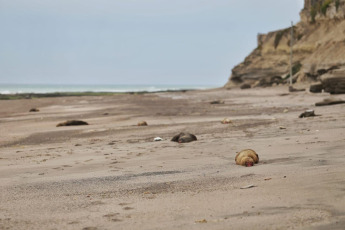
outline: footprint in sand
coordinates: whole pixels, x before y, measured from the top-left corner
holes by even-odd
[[[129,205],[131,203],[127,203],[121,202],[123,203],[119,203],[118,205],[123,206]]]
[[[95,201],[91,202],[91,205],[101,205],[106,204],[102,201]]]
[[[128,207],[124,207],[123,210],[131,210],[135,208],[130,207],[126,206]]]
[[[97,230],[97,227],[85,227],[81,230]]]
[[[63,170],[65,169],[58,167],[53,168],[51,169],[59,170]]]
[[[117,222],[123,221],[120,219],[116,217],[121,213],[110,213],[102,216],[106,218],[110,221]]]

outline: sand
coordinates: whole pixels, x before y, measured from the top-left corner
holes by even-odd
[[[0,101],[0,229],[253,229],[345,229],[345,104],[320,107],[314,107],[315,103],[331,96],[328,94],[313,94],[306,92],[288,93],[287,87],[274,87],[245,90],[232,90],[218,89],[201,91],[169,92],[155,94],[48,98]],[[260,162],[251,168],[235,165],[236,152],[248,148],[253,149],[259,154]],[[169,140],[180,132],[191,132],[199,138],[196,142],[178,144]],[[84,120],[91,125],[84,126],[56,127],[56,124],[70,119]],[[297,118],[305,109],[314,109],[317,117]],[[220,124],[225,117],[231,119],[231,124]],[[138,121],[146,121],[149,126],[137,126]],[[225,104],[209,104],[215,100],[222,100]],[[39,112],[28,112],[32,107],[39,108]],[[337,95],[336,98],[345,100],[345,95]],[[152,141],[156,137],[161,137],[163,141]],[[249,185],[248,189],[240,189]]]

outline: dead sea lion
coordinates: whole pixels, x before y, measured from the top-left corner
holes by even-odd
[[[172,141],[180,143],[185,143],[195,141],[197,140],[196,136],[192,134],[188,133],[182,133],[184,132],[180,133],[174,136],[171,140]]]
[[[146,121],[140,121],[142,122],[138,122],[137,126],[147,126],[148,125]]]
[[[90,125],[87,122],[79,120],[68,120],[68,121],[57,124],[56,127],[65,126],[71,126],[86,125]]]
[[[247,149],[240,151],[236,156],[235,158],[236,164],[248,167],[250,167],[259,162],[259,157],[257,153],[254,150],[250,149]]]
[[[211,101],[210,104],[222,104],[226,103],[222,100],[213,100],[215,101]]]
[[[28,111],[31,112],[39,112],[39,109],[35,108],[32,108]]]

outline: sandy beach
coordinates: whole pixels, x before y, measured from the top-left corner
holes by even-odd
[[[331,97],[328,93],[313,94],[306,92],[289,93],[286,86],[245,90],[235,89],[231,90],[217,89],[198,91],[153,93],[140,95],[134,94],[122,94],[111,96],[93,96],[6,100],[0,102],[0,229],[203,229],[345,229],[345,104],[315,107],[315,103]],[[259,154],[260,162],[253,167],[244,167],[235,164],[235,156],[241,149],[254,149]],[[195,134],[199,140],[189,143],[177,143],[169,140],[181,131]],[[90,124],[83,126],[55,127],[58,123],[73,119],[86,121]],[[317,117],[297,118],[305,109],[314,109]],[[138,121],[146,121],[149,126],[137,126]],[[229,118],[233,123],[220,124],[224,118]],[[332,96],[345,100],[345,94]],[[38,108],[40,112],[28,112],[33,107]],[[225,103],[210,104],[215,100],[221,100]],[[156,137],[161,137],[163,141],[152,141]],[[249,185],[254,186],[245,190],[240,188]]]

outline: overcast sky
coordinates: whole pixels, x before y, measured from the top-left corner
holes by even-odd
[[[233,67],[241,62],[256,46],[256,37],[258,33],[264,33],[290,26],[291,21],[299,22],[299,11],[303,8],[303,0],[132,0],[0,0],[0,83],[85,84],[164,84],[210,85],[220,86],[225,84]]]

